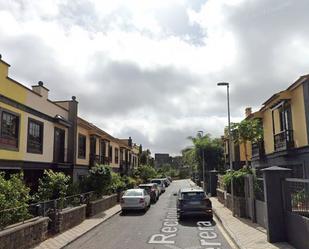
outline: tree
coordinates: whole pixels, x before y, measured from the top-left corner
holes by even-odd
[[[139,177],[140,178],[141,178],[143,182],[147,182],[149,179],[154,178],[158,175],[157,174],[156,170],[152,167],[148,165],[140,165],[138,168],[137,173]]]
[[[246,120],[246,119],[238,123],[232,123],[231,126],[232,139],[233,139],[235,143],[244,145],[245,155],[246,167],[248,167],[248,156],[247,145],[248,141],[252,142],[252,143],[261,141],[263,138],[263,128],[260,119],[256,119]]]

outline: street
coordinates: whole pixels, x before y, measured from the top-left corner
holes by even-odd
[[[211,223],[202,217],[198,218],[188,218],[183,221],[178,222],[176,214],[176,196],[172,195],[182,187],[190,187],[189,180],[179,180],[172,183],[161,196],[158,202],[152,206],[146,213],[140,212],[128,212],[124,216],[120,213],[100,225],[66,247],[68,249],[74,248],[93,249],[159,249],[163,248],[180,249],[197,249],[218,248],[227,249],[232,248],[228,243],[222,233],[215,221]]]

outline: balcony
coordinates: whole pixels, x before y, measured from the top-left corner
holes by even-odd
[[[95,166],[95,164],[102,164],[107,165],[109,164],[109,160],[108,157],[106,157],[98,155],[91,153],[89,159],[89,163],[90,167]]]
[[[265,156],[264,141],[258,141],[260,142],[252,143],[252,159],[261,159]]]
[[[286,130],[274,135],[274,148],[275,152],[288,150],[292,148],[294,148],[294,141],[293,134],[293,130]]]

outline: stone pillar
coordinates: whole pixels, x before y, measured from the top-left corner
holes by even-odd
[[[262,170],[264,179],[264,188],[266,208],[267,220],[267,238],[269,242],[273,243],[278,242],[287,241],[287,236],[285,227],[284,212],[283,196],[282,185],[284,179],[291,176],[291,170],[286,168],[282,168],[277,166],[273,166]]]
[[[212,196],[216,196],[216,191],[217,187],[218,175],[217,177],[218,171],[216,170],[212,170],[210,171],[209,172],[209,194]]]

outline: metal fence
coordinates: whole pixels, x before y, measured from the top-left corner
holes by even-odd
[[[92,192],[83,193],[76,195],[69,196],[62,198],[35,203],[30,204],[26,204],[22,206],[1,210],[0,211],[0,230],[6,227],[16,223],[23,222],[28,219],[41,216],[45,217],[50,215],[52,213],[56,213],[61,211],[66,208],[75,207],[84,204],[86,204],[93,200],[97,199],[96,193]]]
[[[285,180],[285,194],[287,194],[286,199],[286,206],[287,210],[309,218],[309,180],[307,179],[301,179],[289,178]]]
[[[265,202],[264,187],[264,179],[262,178],[255,178],[254,183],[254,191],[255,199],[257,199],[257,200]]]

